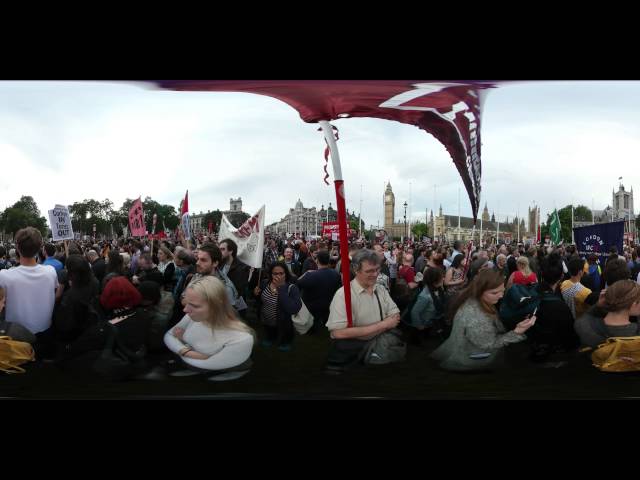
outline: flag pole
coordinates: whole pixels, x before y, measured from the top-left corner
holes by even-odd
[[[320,120],[319,123],[323,131],[329,150],[331,156],[334,175],[334,187],[335,187],[338,216],[340,246],[341,262],[341,266],[344,290],[346,315],[347,315],[347,328],[353,327],[351,305],[350,272],[350,260],[348,255],[347,234],[346,228],[345,195],[344,181],[343,181],[339,154],[333,131],[334,127],[326,120]]]
[[[573,199],[572,197],[571,212],[571,220],[572,240],[572,244],[575,244],[574,233],[573,231],[574,227],[574,206]]]

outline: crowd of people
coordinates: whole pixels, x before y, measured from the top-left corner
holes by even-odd
[[[362,360],[363,351],[382,334],[400,330],[412,349],[431,337],[440,343],[430,356],[443,369],[462,372],[492,370],[505,362],[505,347],[522,341],[527,343],[530,361],[543,366],[563,364],[553,360],[584,347],[595,348],[610,336],[637,336],[640,332],[636,318],[640,311],[640,249],[628,247],[620,255],[614,248],[605,262],[592,255],[582,259],[574,246],[510,245],[468,246],[459,241],[450,244],[354,240],[349,246],[350,279],[343,279],[337,241],[267,237],[262,268],[253,270],[238,259],[238,247],[232,239],[202,236],[191,242],[168,240],[157,241],[122,238],[98,241],[46,243],[37,229],[28,227],[17,232],[12,243],[0,245],[0,332],[33,345],[38,361],[51,362],[70,371],[86,369],[118,378],[156,379],[200,375],[212,381],[239,379],[251,370],[253,348],[273,348],[285,353],[294,349],[297,318],[304,305],[314,320],[307,334],[330,337],[327,363],[334,374]],[[534,310],[518,318],[503,316],[503,304],[524,291],[539,300]],[[345,285],[350,288],[352,325],[348,324],[345,297]]]

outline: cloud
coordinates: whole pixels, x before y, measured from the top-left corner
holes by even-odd
[[[316,125],[302,122],[297,112],[280,101],[264,96],[232,93],[176,92],[142,88],[138,84],[93,82],[0,82],[0,157],[9,174],[0,177],[0,209],[16,202],[22,194],[32,194],[43,213],[57,203],[69,204],[89,198],[112,200],[118,209],[126,198],[151,196],[155,200],[177,206],[188,188],[192,212],[229,208],[229,198],[242,197],[244,210],[252,214],[265,203],[269,224],[282,218],[300,197],[305,207],[335,204],[331,160],[328,167],[330,186],[323,184],[324,140]],[[487,202],[489,210],[511,218],[536,203],[542,206],[543,214],[573,201],[600,209],[605,208],[620,175],[628,188],[639,185],[635,166],[640,144],[640,123],[635,119],[640,105],[640,82],[528,82],[509,84],[489,93],[482,118],[482,206]],[[402,203],[411,201],[407,214],[415,220],[424,219],[427,210],[443,208],[446,214],[457,215],[459,190],[461,215],[471,215],[468,198],[447,151],[431,135],[415,127],[377,119],[352,118],[333,122],[340,130],[339,146],[349,211],[359,211],[362,185],[362,213],[367,224],[383,223],[383,186],[390,180],[396,196],[396,220],[403,215]]]

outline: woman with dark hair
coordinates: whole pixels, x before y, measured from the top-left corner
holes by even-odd
[[[443,281],[446,288],[447,295],[451,298],[455,297],[464,287],[465,280],[464,269],[462,263],[465,257],[465,253],[460,253],[454,257],[450,267],[447,271]]]
[[[105,275],[101,283],[101,291],[103,290],[108,281],[117,276],[125,275],[129,272],[127,268],[126,270],[123,256],[116,250],[111,250],[108,254],[108,259],[105,271]]]
[[[427,267],[424,271],[424,287],[418,295],[415,303],[410,312],[410,325],[420,330],[431,327],[440,323],[443,319],[446,301],[445,292],[443,287],[444,279],[444,275],[441,269]],[[454,264],[458,260],[463,255],[457,255],[454,259]]]
[[[485,370],[496,366],[501,358],[506,345],[520,342],[526,339],[525,333],[534,323],[537,317],[533,316],[518,323],[513,331],[507,332],[498,317],[496,305],[504,293],[504,279],[501,274],[492,270],[481,270],[470,284],[452,303],[450,313],[453,318],[453,325],[451,335],[440,347],[431,354],[432,358],[438,361],[441,368],[453,371],[470,371]]]
[[[65,291],[54,313],[53,324],[58,340],[65,343],[75,340],[87,327],[88,312],[89,306],[99,293],[99,286],[98,281],[93,274],[89,263],[80,255],[75,254],[69,256],[66,261],[66,266],[68,281],[70,288]]]
[[[265,338],[261,343],[263,347],[269,347],[274,343],[278,343],[278,351],[290,351],[294,335],[294,329],[291,316],[299,312],[302,306],[299,289],[292,281],[292,276],[285,263],[280,261],[272,264],[267,273],[267,278],[263,280],[261,286],[254,289],[254,296],[256,297],[259,316],[264,326]]]
[[[175,272],[176,269],[172,253],[166,246],[160,246],[157,253],[158,262],[157,267],[159,271],[163,274],[163,288],[169,291],[172,291],[176,283]]]

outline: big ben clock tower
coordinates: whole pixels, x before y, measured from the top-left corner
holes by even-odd
[[[388,182],[385,193],[384,200],[385,211],[384,224],[385,230],[390,232],[394,222],[395,200],[395,196],[392,190],[390,183]]]

